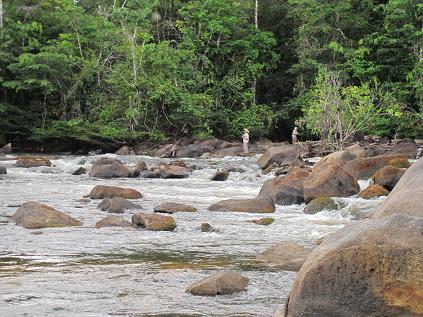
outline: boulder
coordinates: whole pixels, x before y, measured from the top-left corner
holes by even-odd
[[[326,165],[330,164],[334,164],[339,166],[341,167],[343,166],[349,161],[356,159],[357,157],[356,155],[347,150],[341,150],[334,152],[324,157],[319,161],[315,164],[313,168],[315,168]]]
[[[415,159],[417,155],[418,147],[418,146],[414,140],[407,138],[399,140],[397,142],[393,144],[391,148],[388,152],[388,154],[400,154],[404,155],[408,158],[411,159]]]
[[[87,173],[87,170],[83,167],[79,167],[78,169],[73,172],[72,171],[72,175],[82,175]]]
[[[413,164],[405,173],[395,187],[384,201],[371,215],[373,218],[379,218],[391,215],[395,213],[399,213],[419,217],[423,217],[422,199],[423,195],[423,158],[421,158]]]
[[[97,222],[95,226],[98,229],[106,227],[133,227],[133,224],[125,219],[121,217],[113,215],[112,215],[104,218]]]
[[[100,185],[96,185],[92,190],[88,196],[92,199],[100,199],[107,198],[122,197],[128,199],[137,199],[142,198],[142,194],[134,189],[124,188],[112,186]]]
[[[89,174],[90,177],[104,178],[105,179],[112,178],[129,177],[129,170],[120,160],[109,158],[102,158],[95,162],[94,162],[91,170]]]
[[[16,224],[25,228],[30,229],[37,229],[49,227],[81,226],[83,224],[81,222],[64,213],[57,210],[47,205],[30,201],[32,202],[27,202],[17,209],[16,213],[12,217]]]
[[[299,271],[301,267],[311,252],[311,249],[306,248],[293,242],[286,241],[288,242],[282,242],[265,250],[265,251],[259,254],[254,261],[255,264],[259,266],[268,268],[286,271]]]
[[[285,144],[280,146],[271,148],[267,151],[259,158],[257,162],[262,169],[265,169],[274,163],[278,164],[280,166],[293,166],[298,165],[302,163],[301,154],[302,149],[300,145],[296,144],[292,145],[288,144]]]
[[[11,143],[9,143],[0,148],[0,153],[11,153],[12,151],[12,147]]]
[[[16,166],[18,167],[22,167],[26,168],[35,167],[46,166],[50,167],[52,165],[49,159],[48,158],[38,157],[19,157],[18,159],[17,157]]]
[[[251,220],[249,220],[247,221],[258,225],[268,226],[274,222],[274,218],[269,217],[265,217],[263,218]]]
[[[276,204],[283,205],[300,204],[304,202],[303,185],[304,181],[309,175],[309,171],[306,169],[295,167],[289,172],[287,176],[283,177],[278,177],[275,179],[269,180],[264,183],[259,193],[259,197],[263,197],[267,196],[271,197]]]
[[[202,223],[200,227],[200,230],[203,232],[213,232],[214,230],[210,224],[208,223]]]
[[[167,144],[158,149],[154,154],[154,156],[159,157],[168,157],[173,147],[173,144]]]
[[[310,201],[305,207],[303,211],[304,213],[309,214],[314,214],[320,212],[324,210],[338,210],[339,208],[338,204],[331,198],[329,197],[319,197]]]
[[[134,155],[135,153],[131,148],[125,145],[126,146],[123,146],[115,152],[115,154],[120,155]]]
[[[373,184],[369,186],[361,192],[359,193],[358,197],[361,198],[366,199],[370,199],[376,197],[383,196],[387,196],[389,195],[389,191],[385,188],[380,185],[377,184]]]
[[[360,189],[356,179],[339,166],[334,164],[328,164],[314,168],[311,174],[305,179],[303,184],[304,200],[307,202],[319,197],[347,197],[359,193]]]
[[[196,212],[198,208],[195,208],[189,205],[171,202],[167,202],[169,203],[164,203],[160,204],[154,208],[154,212],[163,213],[169,213],[171,214],[177,212]]]
[[[229,175],[229,171],[225,170],[226,171],[217,171],[214,176],[213,176],[211,180],[214,181],[226,181]]]
[[[191,174],[191,170],[188,166],[181,162],[176,161],[170,164],[166,164],[162,163],[160,165],[152,167],[148,172],[143,175],[146,178],[167,178],[165,179],[174,178],[187,178]]]
[[[194,295],[207,296],[211,296],[232,294],[240,292],[246,291],[248,286],[249,280],[248,278],[236,272],[224,271],[212,275],[195,283],[188,287],[186,291]]]
[[[243,153],[243,150],[242,145],[237,145],[239,146],[228,147],[218,150],[214,151],[210,156],[210,157],[215,158],[221,158],[229,156],[235,156],[239,155]]]
[[[111,213],[122,213],[126,210],[138,209],[142,209],[142,207],[138,205],[133,203],[125,198],[121,197],[115,197],[113,198],[106,198],[96,207],[99,209],[110,212]]]
[[[355,159],[346,163],[342,168],[356,179],[367,179],[371,177],[381,168],[385,166],[393,166],[399,168],[409,168],[410,164],[406,156],[402,155],[383,155],[379,156],[365,158],[361,158]]]
[[[203,155],[205,153],[213,152],[215,150],[214,146],[210,145],[206,143],[199,143],[197,144],[192,144],[185,146],[180,147],[176,149],[175,157],[181,158],[185,157],[189,157],[191,158],[195,157],[199,157]]]
[[[374,183],[382,186],[388,190],[389,191],[390,191],[394,188],[406,171],[406,169],[404,168],[398,168],[391,166],[385,166],[380,169],[374,174],[373,179]]]
[[[6,167],[2,166],[0,166],[0,175],[5,174],[7,174],[7,170]]]
[[[149,170],[147,164],[143,161],[138,161],[135,166],[131,167],[129,171],[129,177],[134,178],[140,176],[141,172]]]
[[[157,214],[136,213],[132,217],[132,223],[137,226],[144,228],[151,231],[172,231],[176,228],[176,224],[174,219],[170,216],[165,216]]]
[[[325,237],[321,244],[314,249],[298,273],[286,303],[285,317],[310,317],[331,316],[354,317],[374,317],[423,316],[422,296],[423,292],[423,219],[404,215],[394,215],[383,219],[367,219],[355,222]]]
[[[247,212],[248,213],[273,213],[275,210],[275,206],[272,199],[269,197],[259,197],[252,199],[234,199],[224,200],[214,204],[210,205],[207,209],[210,211]]]
[[[367,150],[358,144],[355,144],[350,146],[345,149],[347,151],[357,158],[364,158],[368,156]]]

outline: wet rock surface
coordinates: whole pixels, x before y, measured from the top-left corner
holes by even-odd
[[[96,185],[92,190],[88,196],[92,199],[98,199],[109,198],[122,197],[128,199],[137,199],[142,198],[142,194],[138,191],[133,189],[127,188],[115,187],[117,186]]]
[[[234,272],[227,271],[225,272],[221,272],[211,275],[211,276],[199,281],[188,287],[186,291],[194,295],[204,296],[208,296],[227,295],[246,291],[248,286],[249,280],[248,278],[238,273]]]

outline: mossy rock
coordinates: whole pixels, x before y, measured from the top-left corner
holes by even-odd
[[[256,219],[247,221],[250,222],[260,225],[267,226],[273,223],[274,222],[274,218],[269,217],[265,217],[265,218]]]
[[[328,197],[320,197],[312,200],[308,203],[304,209],[304,213],[309,214],[314,214],[320,212],[324,210],[336,210],[340,209],[340,207],[332,198]]]

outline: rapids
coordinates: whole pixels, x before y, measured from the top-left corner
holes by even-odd
[[[241,316],[272,316],[275,310],[283,306],[296,274],[292,272],[277,272],[257,269],[248,265],[249,261],[266,248],[280,241],[289,240],[312,247],[317,239],[344,226],[380,203],[383,198],[368,201],[357,198],[337,198],[346,205],[342,210],[308,215],[301,212],[305,205],[278,206],[274,214],[268,215],[208,212],[206,208],[211,204],[228,198],[252,198],[257,195],[263,182],[274,175],[262,175],[255,158],[185,159],[195,170],[189,178],[172,180],[158,179],[121,179],[103,180],[90,178],[86,175],[72,176],[72,172],[82,165],[88,169],[99,156],[77,156],[63,155],[49,157],[54,166],[24,169],[14,167],[13,156],[0,156],[0,165],[7,166],[8,174],[0,177],[0,316]],[[189,204],[200,209],[197,213],[173,213],[178,228],[173,232],[155,232],[131,229],[94,228],[96,222],[109,214],[95,208],[100,200],[81,199],[97,184],[129,187],[141,191],[145,198],[135,201],[143,206],[144,211],[151,212],[158,203],[171,201]],[[83,227],[29,230],[15,225],[10,218],[21,203],[31,200],[45,203],[82,221]],[[197,297],[184,292],[191,283],[222,269],[233,269],[250,278],[248,293],[214,297]],[[226,182],[211,182],[211,178],[217,170],[229,166],[242,167],[245,173],[232,172]],[[135,156],[117,157],[129,166],[143,159],[149,166],[158,162],[157,158]],[[276,221],[269,226],[260,226],[246,221],[265,216],[273,217]],[[209,222],[219,232],[203,233],[199,228],[202,222]],[[123,215],[130,221],[131,211]],[[362,182],[360,187],[365,187],[368,183]]]

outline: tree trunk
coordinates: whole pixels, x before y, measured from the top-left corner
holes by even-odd
[[[3,12],[4,14],[3,7],[3,0],[0,0],[0,28],[3,28]]]
[[[252,84],[252,93],[253,97],[252,104],[254,105],[256,104],[257,84],[257,80],[255,77]],[[258,29],[258,4],[259,6],[258,0],[256,0],[255,3],[255,9],[254,20],[256,29]]]

